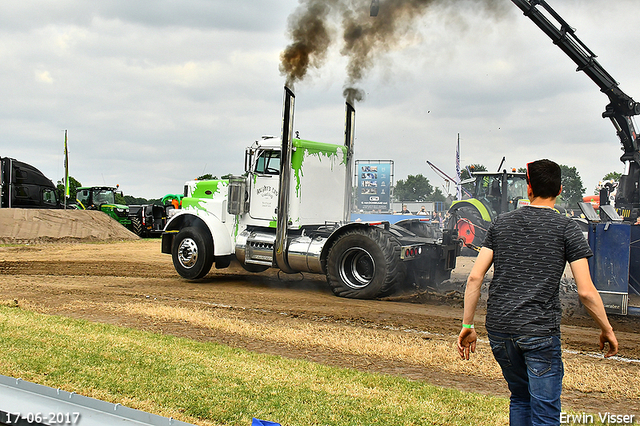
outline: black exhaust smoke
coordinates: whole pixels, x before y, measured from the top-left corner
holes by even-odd
[[[341,34],[342,42],[341,55],[348,57],[346,88],[344,95],[354,94],[355,87],[374,65],[379,55],[391,51],[400,44],[405,36],[413,32],[415,21],[436,6],[445,13],[457,15],[462,10],[483,11],[487,14],[478,13],[482,17],[500,17],[510,8],[508,3],[500,0],[374,0],[370,3],[366,0],[299,0],[299,7],[290,15],[288,31],[292,41],[281,54],[280,72],[286,77],[287,86],[292,87],[307,76],[310,68],[320,69],[326,58],[328,50],[337,40],[336,35]],[[363,100],[361,91],[359,95],[350,100]]]

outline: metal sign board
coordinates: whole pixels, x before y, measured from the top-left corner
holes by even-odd
[[[359,160],[355,162],[356,168],[357,192],[356,197],[358,210],[373,212],[388,212],[390,209],[390,194],[393,183],[393,170],[394,164],[392,160]]]

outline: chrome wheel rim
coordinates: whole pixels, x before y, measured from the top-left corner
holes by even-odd
[[[196,263],[198,258],[198,247],[196,243],[193,239],[189,238],[185,238],[180,244],[178,248],[178,259],[180,263],[183,267],[188,269],[193,267]]]
[[[375,275],[376,265],[372,255],[367,251],[359,247],[355,247],[347,250],[343,255],[339,264],[339,273],[342,280],[348,287],[355,289],[361,289],[369,285],[372,281]]]

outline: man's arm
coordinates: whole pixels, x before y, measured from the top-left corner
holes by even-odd
[[[605,357],[610,357],[618,353],[618,343],[612,327],[608,320],[602,300],[590,277],[588,262],[586,258],[583,258],[570,263],[570,267],[576,283],[580,300],[590,315],[596,322],[601,330],[600,339],[600,350],[604,349],[605,343],[609,343],[609,349]]]
[[[482,283],[485,275],[493,262],[493,250],[483,246],[477,257],[473,267],[468,277],[466,287],[464,299],[464,305],[463,324],[473,324],[477,304],[480,297]],[[463,327],[459,335],[457,345],[461,358],[468,360],[470,352],[475,352],[477,337],[475,329]]]

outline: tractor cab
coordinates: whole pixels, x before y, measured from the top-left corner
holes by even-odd
[[[117,188],[111,187],[82,187],[77,189],[76,200],[81,209],[95,209],[99,210],[101,206],[105,204],[110,205],[115,205],[115,196]]]
[[[502,173],[480,172],[473,173],[473,177],[462,183],[475,199],[479,200],[486,209],[492,219],[503,213],[514,210],[523,205],[528,204],[526,174],[522,173],[509,172],[503,171]]]
[[[81,187],[77,189],[76,199],[77,207],[84,210],[100,210],[104,212],[120,223],[129,228],[131,225],[131,221],[129,218],[129,207],[125,205],[116,204],[115,199],[117,188],[111,187]]]

